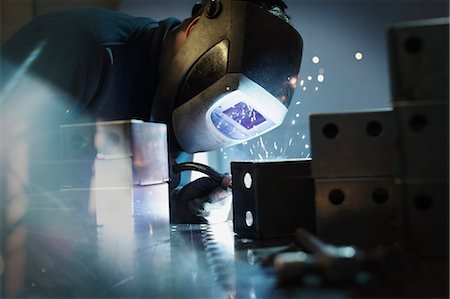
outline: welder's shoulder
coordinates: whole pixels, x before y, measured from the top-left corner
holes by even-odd
[[[64,88],[72,79],[77,69],[90,53],[102,53],[103,46],[110,43],[117,44],[126,44],[141,32],[154,27],[156,22],[150,19],[133,17],[125,14],[97,8],[86,8],[57,11],[41,15],[35,18],[17,32],[2,46],[0,58],[3,66],[0,71],[1,77],[7,81],[19,66],[27,65],[27,71],[38,77],[52,83],[56,86]],[[97,59],[89,68],[88,72],[93,76],[101,74],[102,63],[105,59]]]
[[[102,44],[115,43],[126,43],[140,32],[152,27],[156,22],[148,18],[134,17],[121,13],[99,8],[82,8],[65,10],[48,13],[38,16],[18,31],[4,46],[4,51],[13,50],[29,47],[33,47],[44,40],[50,40],[69,50],[74,54],[82,54],[92,48]]]

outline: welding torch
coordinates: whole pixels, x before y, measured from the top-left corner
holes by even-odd
[[[197,171],[205,174],[222,186],[225,189],[229,188],[232,189],[231,178],[217,171],[209,166],[200,163],[192,162],[185,162],[187,163],[174,164],[172,168],[174,173],[179,173],[185,171]]]

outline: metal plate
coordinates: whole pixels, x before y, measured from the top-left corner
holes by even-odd
[[[312,163],[312,173],[315,178],[392,176],[395,172],[394,151],[393,119],[391,110],[375,111],[344,113],[314,114],[310,116]]]
[[[89,124],[83,124],[63,125],[60,127],[61,151],[62,151],[61,156],[63,160],[90,161],[96,158],[97,151],[95,145],[95,140],[96,128],[95,124],[91,123]]]
[[[448,99],[449,95],[449,31],[448,18],[442,18],[440,19],[412,22],[402,24],[389,30],[389,38],[390,70],[392,97],[394,102],[399,101],[431,100],[440,99]]]
[[[406,247],[412,251],[428,257],[448,257],[449,253],[449,186],[448,179],[437,179],[433,180],[404,180],[400,185],[403,192],[403,217],[404,225],[403,236]]]
[[[401,166],[399,170],[398,176],[410,178],[429,178],[448,177],[449,167],[449,108],[448,103],[438,102],[429,102],[399,103],[394,109],[394,114],[396,119],[400,144],[400,150],[397,160]]]
[[[391,244],[395,242],[399,239],[398,230],[398,209],[399,205],[394,186],[394,180],[387,178],[361,178],[357,179],[330,179],[316,180],[316,202],[317,224],[317,236],[327,242],[338,244],[349,244],[363,246],[369,246],[383,244]]]
[[[313,180],[310,176],[310,160],[298,160],[296,161],[270,162],[232,162],[231,167],[233,182],[233,213],[234,231],[241,237],[257,238],[287,236],[293,234],[296,228],[302,227],[315,232],[314,189]]]
[[[167,138],[167,132],[166,125],[131,120],[129,121],[117,121],[67,125],[61,126],[61,136],[63,141],[62,150],[62,156],[65,161],[78,162],[83,163],[88,162],[92,163],[94,159],[108,161],[117,160],[128,161],[129,167],[132,171],[133,178],[131,184],[145,185],[162,183],[169,181]]]

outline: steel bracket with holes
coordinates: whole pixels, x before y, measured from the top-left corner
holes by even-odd
[[[301,227],[315,233],[314,179],[310,176],[311,159],[299,160],[264,162],[231,162],[231,169],[233,180],[233,218],[234,230],[239,237],[252,238],[282,237],[293,235],[295,229]]]

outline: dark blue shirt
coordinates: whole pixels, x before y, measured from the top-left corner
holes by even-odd
[[[107,120],[122,119],[136,119],[149,120],[151,105],[158,82],[158,69],[160,53],[164,38],[168,31],[180,22],[174,18],[158,22],[148,18],[134,17],[122,13],[96,8],[85,8],[55,12],[42,15],[34,19],[20,30],[2,46],[2,89],[9,83],[20,66],[24,66],[24,62],[31,59],[31,63],[26,70],[41,81],[49,83],[55,89],[70,95],[64,112],[87,111],[96,117]]]

